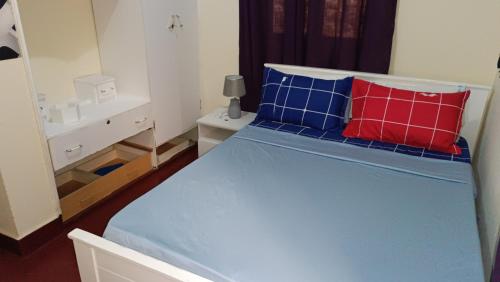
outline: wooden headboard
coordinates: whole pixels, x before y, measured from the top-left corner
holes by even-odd
[[[348,71],[296,66],[273,64],[265,64],[266,67],[270,67],[287,74],[295,74],[324,79],[336,79],[343,78],[347,76],[354,76],[369,81],[375,82],[382,85],[404,89],[426,92],[456,92],[467,88],[471,90],[471,95],[466,105],[463,121],[463,126],[461,135],[467,139],[471,152],[471,156],[473,156],[477,145],[486,108],[492,89],[491,87],[463,83],[436,81],[432,80],[402,77],[388,75]]]

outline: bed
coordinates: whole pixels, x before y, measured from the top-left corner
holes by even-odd
[[[204,156],[125,208],[112,218],[102,238],[80,230],[73,230],[68,236],[74,241],[82,281],[484,281],[474,202],[475,188],[471,165],[467,162],[443,160],[363,147],[266,128],[254,124],[245,128]],[[462,132],[468,141],[472,156],[477,139],[478,129],[489,92],[487,88],[467,86],[473,90]],[[392,85],[409,85],[437,89],[455,88],[456,84],[424,81],[369,74],[355,74]],[[346,72],[273,65],[283,71],[326,77],[335,77]]]

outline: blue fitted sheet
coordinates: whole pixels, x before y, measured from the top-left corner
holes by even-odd
[[[474,206],[474,185],[470,164],[422,158],[321,140],[255,127],[247,127],[125,208],[113,217],[107,226],[104,237],[110,240],[216,281],[348,281],[389,281],[484,281]]]
[[[396,144],[371,140],[365,140],[358,138],[347,138],[342,135],[343,128],[328,130],[321,130],[296,124],[284,123],[276,121],[262,120],[254,120],[250,125],[264,128],[291,133],[307,137],[349,144],[367,148],[390,151],[422,158],[430,158],[453,161],[454,162],[462,162],[471,163],[471,158],[468,144],[465,138],[460,137],[456,145],[460,147],[463,152],[459,155],[429,150],[425,148],[417,147],[401,144]]]

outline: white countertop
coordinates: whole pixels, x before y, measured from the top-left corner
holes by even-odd
[[[203,125],[224,129],[235,131],[239,130],[250,123],[255,119],[256,115],[255,113],[248,112],[242,111],[242,116],[238,119],[232,119],[227,116],[227,107],[221,107],[208,114],[197,120],[197,123]]]
[[[91,124],[100,121],[105,120],[114,116],[131,110],[144,105],[150,102],[149,99],[143,97],[122,95],[118,95],[118,97],[114,100],[99,104],[91,104],[83,106],[80,109],[82,119],[77,122],[67,124],[44,121],[45,136],[49,139],[59,135],[63,135]]]

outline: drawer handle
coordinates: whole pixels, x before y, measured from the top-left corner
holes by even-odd
[[[149,118],[145,117],[141,120],[137,120],[136,119],[135,124],[139,124],[144,122],[148,120],[147,119]]]
[[[64,150],[68,153],[70,153],[79,149],[83,147],[83,145],[80,145],[76,146],[72,148],[71,148]]]

